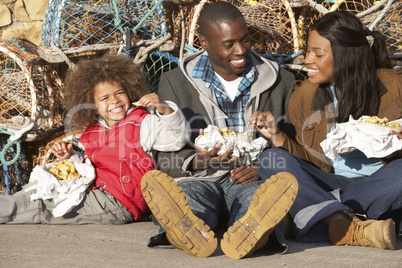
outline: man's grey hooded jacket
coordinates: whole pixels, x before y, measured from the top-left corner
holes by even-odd
[[[178,152],[166,153],[159,153],[158,158],[158,168],[162,171],[167,173],[174,178],[183,177],[197,177],[197,179],[217,180],[228,176],[228,170],[206,170],[202,172],[193,173],[189,172],[187,168],[195,153],[194,146],[194,140],[198,135],[200,129],[206,128],[208,124],[212,124],[220,128],[226,127],[226,122],[227,116],[219,107],[214,91],[204,85],[203,81],[198,78],[192,78],[192,71],[203,51],[187,56],[183,61],[180,67],[165,73],[161,75],[158,90],[158,95],[164,100],[174,101],[181,109],[183,113],[190,124],[192,129],[192,137],[188,145]],[[288,114],[288,102],[294,86],[294,78],[291,73],[279,67],[277,63],[271,61],[264,58],[251,49],[250,52],[250,60],[255,69],[255,80],[251,87],[250,98],[245,107],[244,118],[246,123],[254,111],[269,111],[273,113],[281,129],[291,136],[291,128],[287,127],[290,122]],[[255,137],[259,136],[259,133],[254,133]]]

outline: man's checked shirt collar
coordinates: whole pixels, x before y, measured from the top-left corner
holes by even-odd
[[[211,64],[209,60],[206,50],[200,57],[195,66],[192,72],[192,78],[201,78],[204,84],[208,87],[214,90],[218,97],[220,97],[224,99],[229,98],[226,93],[221,84],[218,77],[215,74]],[[239,85],[238,91],[236,98],[246,89],[249,89],[255,78],[255,72],[253,66],[249,60],[245,72],[245,74]],[[213,85],[213,87],[210,86]]]

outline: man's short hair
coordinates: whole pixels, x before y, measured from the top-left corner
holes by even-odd
[[[203,8],[200,14],[199,19],[199,33],[205,37],[206,34],[211,25],[221,21],[228,20],[232,20],[243,16],[237,7],[228,2],[220,1],[208,5]]]

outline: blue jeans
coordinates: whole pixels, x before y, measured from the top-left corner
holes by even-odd
[[[264,180],[279,172],[289,172],[297,178],[299,186],[299,191],[294,204],[290,210],[290,214],[294,221],[294,230],[296,237],[299,241],[313,241],[328,240],[327,228],[319,223],[320,220],[338,211],[347,211],[355,213],[364,214],[370,219],[378,219],[393,218],[396,224],[396,228],[398,232],[402,232],[401,218],[402,210],[402,159],[394,160],[389,164],[384,166],[370,176],[358,178],[349,178],[323,171],[281,149],[269,149],[259,156],[258,170],[260,177]]]
[[[235,183],[231,183],[229,179],[225,179],[222,183],[214,182],[194,180],[189,180],[179,181],[179,185],[183,190],[189,202],[189,205],[192,211],[197,217],[201,219],[213,230],[218,224],[223,215],[228,216],[228,228],[236,221],[246,214],[254,194],[263,182],[262,180],[248,183],[244,185]]]

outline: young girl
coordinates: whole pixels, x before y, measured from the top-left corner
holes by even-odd
[[[141,192],[140,185],[141,178],[147,171],[155,169],[154,151],[180,150],[186,143],[190,133],[188,124],[180,110],[174,103],[162,101],[156,94],[147,94],[142,73],[135,66],[130,58],[124,56],[110,55],[99,58],[80,62],[76,67],[68,72],[65,84],[65,104],[69,112],[66,124],[72,127],[87,127],[79,139],[80,143],[85,149],[85,154],[90,160],[96,171],[96,177],[92,185],[87,190],[83,201],[76,207],[62,217],[52,217],[51,210],[53,205],[51,200],[37,200],[28,202],[28,207],[24,206],[32,192],[23,190],[12,196],[3,196],[0,200],[0,223],[27,223],[76,224],[92,223],[115,224],[127,223],[139,219],[148,208]],[[60,160],[69,159],[73,152],[72,145],[63,142],[54,144],[52,151]],[[155,108],[157,114],[151,114],[142,107],[150,107]],[[133,106],[132,102],[138,100],[140,107]]]
[[[286,171],[297,177],[299,185],[299,193],[290,212],[294,222],[294,231],[297,239],[301,241],[328,240],[337,245],[369,246],[387,249],[396,249],[396,231],[402,233],[402,159],[400,150],[383,159],[367,157],[358,149],[348,154],[342,154],[334,161],[326,158],[320,144],[337,123],[347,122],[350,115],[356,120],[364,115],[371,116],[386,117],[391,121],[401,118],[402,70],[392,70],[390,62],[387,57],[385,38],[381,33],[365,29],[357,17],[345,10],[326,14],[309,28],[308,35],[307,52],[305,60],[309,78],[293,91],[289,104],[289,114],[296,131],[296,137],[288,137],[278,128],[273,117],[268,113],[256,113],[250,122],[282,149],[267,150],[261,156],[258,170],[261,178],[268,178],[277,172]],[[394,131],[390,130],[390,134],[402,140],[402,127]],[[361,220],[356,214],[366,215],[367,220]],[[281,163],[274,166],[267,163]]]

